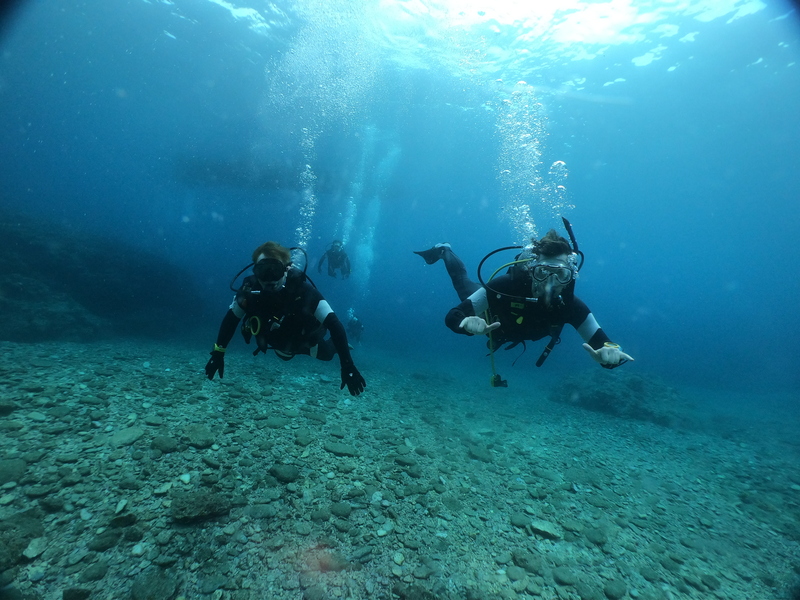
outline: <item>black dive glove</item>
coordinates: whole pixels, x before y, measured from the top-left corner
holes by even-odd
[[[215,345],[215,349],[210,353],[211,357],[205,367],[205,372],[209,380],[213,380],[214,374],[218,372],[221,379],[224,375],[224,351],[217,350]]]
[[[363,377],[353,363],[342,365],[341,372],[342,381],[340,389],[344,389],[346,385],[351,395],[356,396],[363,392],[366,386],[366,383]]]

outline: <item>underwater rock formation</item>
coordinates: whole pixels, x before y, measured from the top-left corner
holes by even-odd
[[[622,370],[592,370],[568,377],[550,392],[549,400],[623,418],[647,421],[666,426],[687,425],[687,416],[682,410],[686,405],[686,401],[682,398],[676,389],[668,386],[656,377],[629,373]]]
[[[66,228],[3,212],[0,216],[0,314],[0,340],[29,342],[59,340],[83,341],[124,334],[158,335],[177,319],[190,320],[186,308],[197,305],[188,276],[159,257],[115,240],[72,231]]]

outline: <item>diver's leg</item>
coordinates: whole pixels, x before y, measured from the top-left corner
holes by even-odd
[[[327,339],[318,341],[318,344],[310,348],[306,353],[312,357],[324,361],[330,361],[336,353],[335,347],[330,339]]]
[[[423,257],[427,264],[434,264],[441,259],[444,260],[446,268],[454,288],[462,302],[478,289],[480,285],[472,281],[468,278],[466,269],[463,262],[452,250],[449,243],[441,243],[425,251],[414,251],[414,253]]]
[[[454,288],[462,302],[475,292],[481,286],[477,283],[472,281],[468,278],[466,269],[463,262],[452,250],[449,245],[441,248],[441,258],[444,260],[447,271]]]

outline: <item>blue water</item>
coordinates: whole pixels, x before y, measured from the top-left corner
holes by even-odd
[[[635,16],[620,10],[593,24],[572,28],[573,14],[545,15],[542,21],[510,20],[502,4],[446,9],[447,3],[368,3],[356,10],[345,2],[252,3],[200,2],[60,2],[24,2],[4,18],[0,64],[1,203],[43,222],[111,236],[183,267],[200,291],[196,306],[208,350],[231,295],[227,284],[256,246],[269,239],[307,247],[315,281],[340,315],[353,308],[365,324],[364,345],[443,369],[466,370],[483,386],[489,371],[481,342],[454,335],[443,324],[444,314],[458,302],[441,265],[427,267],[411,252],[447,240],[473,272],[483,255],[498,247],[522,242],[525,226],[541,235],[568,216],[587,259],[576,288],[610,336],[637,360],[624,368],[659,375],[674,384],[765,391],[797,389],[798,350],[797,188],[800,181],[800,25],[792,5],[778,1],[697,3],[679,11],[670,3],[638,3]],[[346,239],[354,276],[347,282],[314,273],[315,264],[332,238]],[[541,372],[551,378],[592,364],[570,329]],[[499,357],[504,374],[534,370],[538,343],[511,369],[509,356]],[[556,196],[549,171],[556,160],[567,164],[566,197]],[[523,224],[507,216],[509,207],[528,207],[530,220]]]

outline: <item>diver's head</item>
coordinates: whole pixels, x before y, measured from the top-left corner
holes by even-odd
[[[252,258],[254,263],[253,272],[265,291],[278,291],[285,285],[288,271],[291,267],[291,253],[288,249],[275,242],[270,241],[258,247],[253,253]]]
[[[541,300],[548,306],[553,303],[578,275],[577,258],[566,239],[558,235],[552,228],[541,240],[533,240],[531,249],[532,259],[527,268],[531,278],[531,290],[532,296]]]
[[[343,249],[343,245],[342,241],[338,240],[334,240],[331,245],[331,251],[335,253],[339,252]]]

